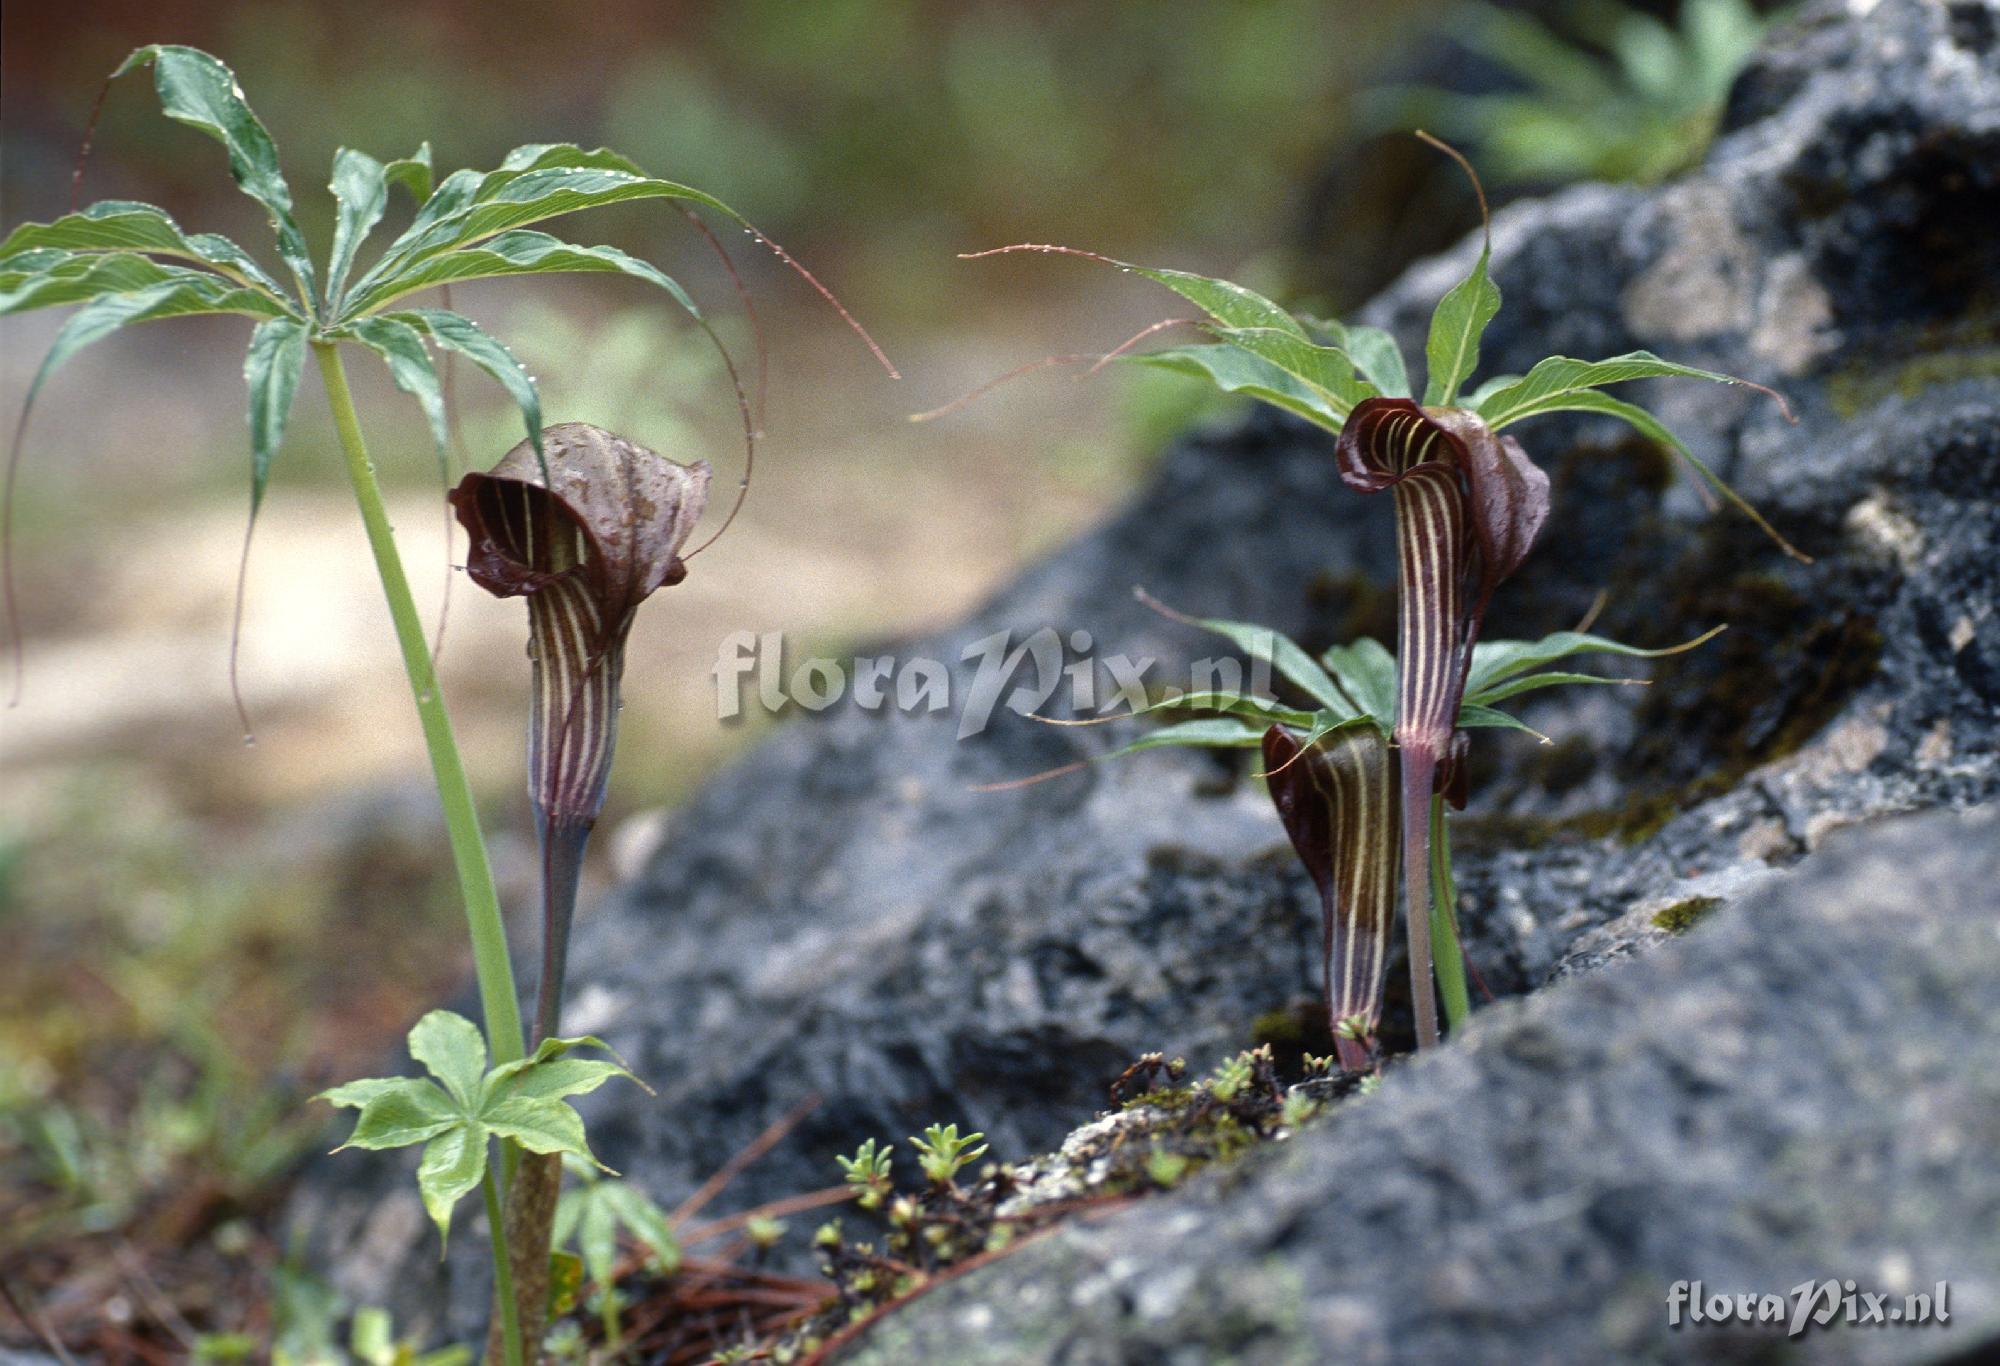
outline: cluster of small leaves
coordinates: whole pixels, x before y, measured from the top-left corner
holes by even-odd
[[[980,1132],[960,1137],[956,1123],[948,1125],[929,1125],[922,1136],[912,1136],[910,1141],[918,1156],[920,1169],[935,1186],[950,1186],[958,1172],[989,1151]],[[883,1155],[883,1172],[887,1171],[887,1151]]]
[[[237,185],[265,209],[288,281],[282,282],[239,245],[215,233],[185,233],[161,208],[133,201],[105,200],[48,223],[24,223],[0,242],[0,315],[59,305],[82,304],[59,333],[30,386],[29,403],[55,369],[84,347],[129,323],[200,314],[238,314],[256,321],[247,352],[253,507],[261,501],[309,346],[352,342],[379,356],[397,386],[418,401],[441,457],[448,437],[444,398],[431,352],[457,353],[493,377],[518,405],[530,440],[538,442],[542,425],[535,383],[504,346],[461,313],[401,305],[409,296],[436,286],[492,277],[579,272],[623,274],[662,289],[705,330],[708,325],[682,285],[652,266],[612,247],[570,244],[529,225],[586,209],[634,200],[664,199],[741,219],[728,205],[691,187],[649,176],[619,154],[558,143],[517,147],[494,171],[458,170],[436,182],[429,144],[388,163],[347,147],[335,155],[330,188],[338,204],[334,238],[323,268],[315,265],[293,215],[293,198],[272,140],[225,63],[195,48],[158,44],[134,51],[113,77],[150,67],[164,114],[221,142]],[[358,277],[351,278],[361,248],[385,215],[392,186],[404,188],[418,204],[413,220]]]
[[[1612,2],[1570,7],[1570,19],[1605,56],[1559,35],[1530,14],[1479,0],[1467,0],[1450,15],[1443,29],[1458,43],[1501,67],[1523,85],[1517,90],[1472,94],[1422,87],[1395,87],[1372,92],[1368,100],[1384,128],[1426,124],[1476,144],[1483,161],[1501,181],[1529,182],[1585,178],[1652,183],[1692,165],[1711,142],[1731,86],[1770,26],[1748,0],[1685,0],[1676,27],[1631,5]]]
[[[560,1249],[574,1243],[589,1281],[601,1287],[610,1285],[615,1270],[620,1230],[645,1250],[652,1275],[672,1275],[680,1268],[681,1248],[670,1218],[641,1188],[621,1179],[605,1175],[597,1164],[567,1155],[563,1165],[576,1184],[567,1184],[559,1197],[554,1220],[553,1244]]]
[[[409,1053],[431,1076],[362,1079],[325,1091],[317,1099],[359,1111],[353,1132],[341,1148],[386,1149],[423,1145],[417,1180],[424,1204],[444,1240],[455,1204],[487,1178],[491,1140],[511,1141],[528,1152],[565,1155],[604,1171],[588,1147],[581,1117],[567,1101],[593,1091],[615,1076],[638,1080],[617,1062],[566,1056],[583,1047],[610,1051],[593,1036],[544,1040],[531,1056],[488,1069],[486,1046],[476,1025],[454,1012],[436,1009],[422,1018],[408,1034]]]
[[[865,1210],[877,1210],[892,1189],[891,1172],[893,1145],[878,1146],[875,1139],[869,1138],[861,1144],[853,1158],[835,1157],[844,1179],[858,1205]]]

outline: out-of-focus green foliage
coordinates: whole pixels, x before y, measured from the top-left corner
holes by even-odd
[[[1500,93],[1470,94],[1425,87],[1396,87],[1377,92],[1370,101],[1381,127],[1428,126],[1469,145],[1496,181],[1517,183],[1594,179],[1651,183],[1695,163],[1713,138],[1730,86],[1771,24],[1745,0],[1685,0],[1677,27],[1613,0],[1576,0],[1569,18],[1591,47],[1571,41],[1529,15],[1472,0],[1449,17],[1446,30],[1464,47],[1497,65],[1520,83],[1521,88]]]

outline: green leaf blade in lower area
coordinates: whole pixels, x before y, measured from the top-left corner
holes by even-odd
[[[410,1055],[434,1075],[468,1114],[476,1109],[482,1092],[487,1060],[486,1044],[477,1027],[464,1017],[451,1011],[439,1009],[429,1012],[410,1030],[407,1041]]]
[[[271,464],[282,441],[306,355],[308,329],[297,318],[285,317],[263,321],[254,331],[245,358],[245,376],[249,394],[248,418],[252,453],[252,512],[261,505],[268,482]]]
[[[524,1067],[503,1076],[498,1068],[488,1081],[488,1097],[494,1101],[517,1098],[555,1100],[591,1093],[615,1077],[637,1080],[627,1069],[615,1063],[600,1060],[559,1058]]]
[[[681,1258],[680,1243],[668,1215],[639,1188],[624,1180],[607,1180],[599,1184],[600,1196],[616,1214],[620,1223],[658,1259],[660,1273],[670,1275],[679,1269]]]
[[[458,1201],[477,1187],[486,1176],[489,1138],[484,1130],[468,1124],[450,1130],[431,1140],[425,1150],[419,1166],[417,1178],[420,1194],[427,1211],[440,1232],[441,1244],[447,1243],[451,1216]]]
[[[1445,797],[1436,794],[1431,800],[1430,831],[1431,936],[1434,965],[1447,1022],[1452,1031],[1461,1030],[1470,1018],[1470,1003],[1466,977],[1465,957],[1457,922],[1457,892],[1452,867]]]
[[[1140,599],[1175,621],[1222,636],[1251,658],[1275,668],[1281,676],[1312,698],[1318,705],[1345,719],[1359,714],[1353,702],[1321,665],[1307,651],[1279,632],[1260,624],[1222,619],[1192,617],[1160,605],[1142,592]]]
[[[1427,371],[1424,407],[1451,406],[1461,384],[1477,370],[1482,334],[1501,307],[1501,292],[1488,275],[1491,247],[1483,247],[1471,273],[1445,294],[1434,311],[1426,347]]]
[[[1394,337],[1385,330],[1370,326],[1345,324],[1333,319],[1302,318],[1310,330],[1323,334],[1330,344],[1344,352],[1362,377],[1374,385],[1377,391],[1384,397],[1413,397],[1406,364]]]
[[[1238,720],[1217,718],[1181,722],[1155,730],[1101,757],[1105,759],[1120,757],[1156,748],[1183,746],[1214,748],[1253,748],[1261,744],[1262,728]]]
[[[1397,671],[1395,659],[1385,646],[1371,638],[1363,637],[1344,646],[1331,647],[1321,655],[1321,662],[1353,700],[1362,715],[1372,717],[1386,730],[1393,729],[1396,718]]]

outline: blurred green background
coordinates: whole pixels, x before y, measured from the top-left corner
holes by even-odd
[[[105,75],[141,42],[191,42],[229,61],[281,148],[309,238],[331,233],[325,171],[338,144],[398,156],[428,138],[441,169],[490,165],[522,141],[602,143],[741,208],[831,284],[904,370],[891,384],[831,312],[746,238],[726,233],[771,345],[770,435],[743,521],[642,618],[632,646],[625,736],[591,877],[599,889],[672,834],[671,805],[761,726],[717,724],[708,670],[727,631],[784,630],[799,649],[838,648],[947,621],[1118,501],[1169,434],[1214,408],[1200,387],[1160,375],[1035,376],[923,427],[902,420],[1038,355],[1104,349],[1175,308],[1116,274],[1041,256],[965,263],[955,254],[1022,240],[1074,244],[1345,309],[1476,222],[1456,174],[1400,131],[1421,116],[1491,153],[1495,178],[1531,188],[1580,174],[1662,175],[1698,151],[1755,23],[1735,0],[1691,0],[1681,28],[1592,0],[1533,5],[1569,42],[1523,18],[1417,0],[1091,0],[1030,6],[943,0],[598,0],[591,4],[12,0],[0,14],[0,220],[49,219],[69,207],[76,153]],[[226,686],[232,595],[247,503],[240,327],[205,319],[135,328],[82,355],[46,390],[28,437],[16,519],[27,678],[22,704],[0,716],[0,1275],[80,1332],[111,1332],[101,1306],[123,1296],[122,1332],[185,1346],[188,1332],[269,1330],[270,1210],[320,1120],[300,1097],[368,1062],[465,973],[462,936],[417,730],[315,380],[304,384],[250,558],[241,674],[258,744],[243,745]],[[460,292],[454,303],[512,342],[542,383],[548,421],[591,420],[734,480],[741,454],[720,369],[664,304],[632,287],[583,278]],[[453,593],[443,673],[513,903],[532,890],[521,754],[525,622],[461,582]],[[142,77],[109,90],[80,198],[146,198],[191,227],[263,242],[260,212],[232,188],[215,145],[162,117]],[[377,375],[359,393],[413,572],[438,611],[451,573],[436,477],[418,414]],[[562,228],[649,258],[684,280],[744,356],[748,328],[714,256],[673,211],[637,204]],[[464,458],[483,467],[514,441],[513,416],[480,378],[459,376]],[[0,323],[0,409],[11,419],[59,316]]]

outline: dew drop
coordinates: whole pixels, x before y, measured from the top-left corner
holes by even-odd
[[[243,738],[243,744],[245,748],[255,748],[257,743],[255,735],[246,733]]]

